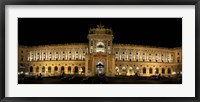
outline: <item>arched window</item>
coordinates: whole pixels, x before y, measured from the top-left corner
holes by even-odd
[[[165,70],[166,69],[162,68],[162,74],[165,74]]]
[[[68,67],[68,72],[71,72],[71,66]]]
[[[85,67],[82,67],[82,71],[83,69],[82,73],[85,73]]]
[[[37,65],[36,70],[36,72],[39,72],[39,67]]]
[[[51,67],[49,65],[48,70],[49,74],[51,71]]]
[[[160,73],[159,72],[159,69],[157,67],[156,69],[156,74]]]
[[[31,65],[30,70],[30,72],[33,72],[33,67]]]
[[[54,71],[57,72],[58,71],[58,67],[56,66],[55,65]]]
[[[152,68],[150,68],[149,71],[150,74],[152,74]]]
[[[168,68],[168,74],[171,74],[171,70],[172,69]]]
[[[61,72],[64,72],[64,66],[61,67]]]
[[[143,74],[146,74],[146,68],[143,68]]]
[[[42,72],[45,72],[45,67],[43,65],[42,70]]]

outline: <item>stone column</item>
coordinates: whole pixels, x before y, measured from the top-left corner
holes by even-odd
[[[36,49],[36,62],[38,58],[38,53],[37,55],[38,51]]]
[[[85,58],[85,75],[88,76],[88,55],[86,55]]]
[[[57,57],[58,55],[58,60],[62,59],[61,58],[61,52],[59,48],[57,51],[58,53]]]
[[[42,60],[42,51],[40,49],[39,52],[40,50],[39,57],[40,55],[39,60]]]
[[[54,53],[54,49],[52,49],[52,60],[54,60],[55,54]]]
[[[151,68],[146,67],[146,76],[149,76],[149,69]]]
[[[48,60],[48,52],[46,48],[45,51],[45,60]]]
[[[121,50],[119,53],[119,60],[121,60]]]
[[[68,49],[65,49],[65,57],[67,61],[68,59]]]
[[[115,55],[112,55],[112,76],[115,76]]]
[[[109,64],[110,60],[109,62],[110,59],[109,56],[107,56],[105,61],[104,65],[106,65],[106,76],[110,75],[109,74],[109,69],[108,71],[109,66],[110,62]]]
[[[35,53],[35,49],[33,52],[33,59],[35,62],[36,57]]]

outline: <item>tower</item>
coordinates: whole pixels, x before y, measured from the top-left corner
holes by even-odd
[[[114,59],[114,55],[110,52],[112,52],[112,43],[113,39],[114,39],[112,30],[108,28],[105,28],[105,26],[100,24],[95,28],[91,28],[89,29],[89,33],[87,37],[89,41],[89,51],[88,51],[90,56],[87,57],[86,64],[88,67],[88,73],[91,73],[91,75],[104,75],[108,76],[111,75],[114,69],[115,60]]]
[[[113,35],[112,30],[108,28],[105,28],[105,26],[100,24],[99,26],[98,24],[96,28],[91,28],[89,29],[89,33],[87,37],[89,41],[89,53],[97,53],[99,52],[111,54],[112,42],[114,38]]]

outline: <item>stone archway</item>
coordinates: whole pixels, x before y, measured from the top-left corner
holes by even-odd
[[[105,74],[105,69],[103,61],[99,60],[101,61],[97,61],[96,66],[96,72],[95,72],[97,76],[104,76]]]
[[[138,67],[136,67],[135,75],[136,73],[139,77],[140,73],[140,68]]]
[[[78,67],[76,65],[74,68],[74,74],[78,74]]]

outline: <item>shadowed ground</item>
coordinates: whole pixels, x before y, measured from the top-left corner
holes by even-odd
[[[121,76],[115,77],[86,77],[74,76],[70,76],[68,77],[55,77],[37,78],[23,78],[23,79],[18,81],[18,84],[182,84],[182,78],[161,78],[153,77],[155,78],[149,77],[136,77],[138,78],[132,77],[125,77]]]

